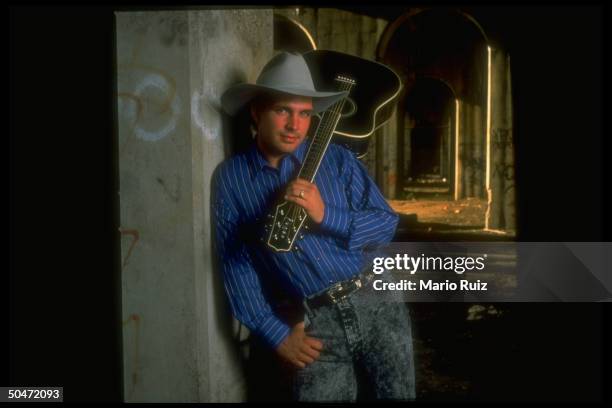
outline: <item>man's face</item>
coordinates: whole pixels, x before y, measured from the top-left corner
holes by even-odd
[[[257,143],[262,152],[272,157],[278,157],[295,151],[305,138],[309,128],[313,111],[312,98],[288,95],[278,95],[263,106],[252,107],[251,113],[256,124],[258,132]]]

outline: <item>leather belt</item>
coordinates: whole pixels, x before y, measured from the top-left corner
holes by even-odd
[[[369,284],[375,275],[372,271],[369,270],[362,273],[353,278],[343,281],[335,283],[323,292],[311,298],[304,298],[304,306],[308,309],[312,310],[322,306],[334,304],[359,290]]]

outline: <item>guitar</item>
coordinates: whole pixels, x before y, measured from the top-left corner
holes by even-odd
[[[307,214],[305,210],[295,203],[284,200],[281,204],[277,205],[273,214],[267,215],[272,222],[265,227],[268,232],[267,245],[272,249],[278,252],[287,252],[291,250],[298,234],[307,219]],[[346,98],[343,98],[326,110],[323,114],[299,172],[298,177],[313,182],[319,166],[330,142],[334,131],[340,119]],[[346,76],[338,75],[334,79],[337,91],[351,91],[355,84],[354,80]]]
[[[335,89],[339,91],[348,91],[348,96],[337,102],[320,116],[320,120],[301,168],[297,177],[313,182],[320,164],[329,144],[333,139],[335,143],[341,144],[353,151],[358,157],[365,155],[371,135],[391,117],[393,107],[401,88],[401,82],[397,74],[384,65],[369,60],[334,51],[318,50],[303,54],[317,89]],[[267,237],[265,241],[268,247],[277,252],[287,252],[291,250],[307,219],[307,212],[295,203],[283,200],[268,217],[268,222],[265,226]],[[371,85],[376,78],[375,86]]]
[[[358,85],[352,91],[346,101],[341,120],[334,131],[332,142],[342,145],[355,153],[359,159],[366,155],[371,138],[376,130],[384,124],[391,118],[395,104],[402,88],[402,84],[399,77],[392,69],[380,63],[351,55],[329,50],[315,50],[303,54],[313,77],[314,84],[317,89],[332,89],[334,85],[334,80],[337,73],[341,72],[354,79]]]

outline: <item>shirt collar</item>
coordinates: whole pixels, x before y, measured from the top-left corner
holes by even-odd
[[[252,179],[255,179],[260,172],[266,167],[274,169],[268,162],[258,148],[256,142],[254,142],[248,152],[248,158],[251,168]],[[293,153],[288,154],[289,158],[294,161],[296,166],[301,167],[302,164],[310,144],[311,139],[307,137]],[[288,157],[286,156],[281,160],[284,160]]]

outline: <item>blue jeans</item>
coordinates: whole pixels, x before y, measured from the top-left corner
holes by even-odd
[[[375,400],[415,400],[415,371],[410,318],[406,303],[398,302],[396,297],[373,290],[371,284],[334,304],[322,306],[314,310],[307,310],[304,317],[306,334],[321,340],[324,346],[319,359],[296,372],[292,384],[294,398],[300,401],[356,401],[358,393],[358,383],[368,388],[365,392]]]

